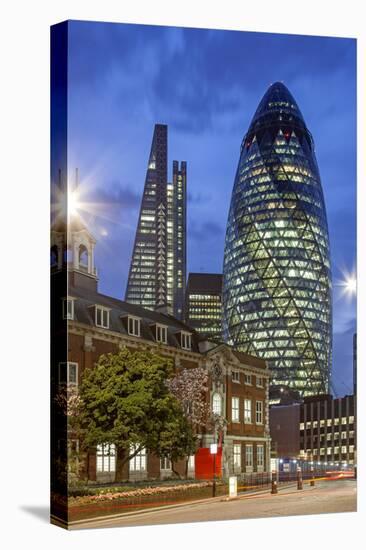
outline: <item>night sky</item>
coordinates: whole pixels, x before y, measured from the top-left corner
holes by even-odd
[[[352,338],[356,325],[356,300],[344,294],[341,282],[356,269],[356,41],[352,39],[302,36],[83,22],[71,22],[69,28],[69,178],[75,166],[79,168],[82,207],[80,213],[97,240],[96,263],[100,277],[99,288],[101,292],[123,299],[154,125],[164,122],[168,127],[169,179],[173,160],[186,160],[188,176],[188,271],[222,272],[225,230],[233,183],[239,157],[241,141],[260,100],[271,83],[282,80],[293,95],[314,138],[326,205],[330,236],[333,280],[333,388],[337,396],[352,392]]]

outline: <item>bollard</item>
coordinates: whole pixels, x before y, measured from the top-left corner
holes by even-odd
[[[297,488],[298,490],[302,490],[303,488],[302,474],[301,469],[299,466],[297,469]]]
[[[271,492],[271,494],[276,494],[278,493],[277,482],[276,476],[276,472],[272,472]]]
[[[314,470],[313,466],[312,468],[311,466],[311,477],[310,486],[314,487],[315,485]]]

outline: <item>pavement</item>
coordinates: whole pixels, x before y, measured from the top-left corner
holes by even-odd
[[[315,486],[311,487],[309,483],[304,483],[304,490],[298,490],[296,485],[279,488],[278,494],[272,495],[268,489],[254,494],[240,495],[236,499],[228,500],[223,497],[176,506],[173,506],[131,514],[78,522],[69,525],[69,529],[88,529],[88,528],[155,525],[182,523],[271,517],[344,512],[357,512],[356,480],[351,479],[347,480],[323,481],[317,481]]]

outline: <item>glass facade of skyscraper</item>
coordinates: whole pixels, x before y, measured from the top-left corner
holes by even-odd
[[[312,137],[293,97],[281,82],[270,86],[260,103],[242,143],[240,158],[234,184],[228,220],[224,253],[223,318],[225,339],[239,349],[267,360],[272,373],[271,392],[273,397],[285,386],[305,395],[328,392],[332,349],[331,288],[330,251],[325,205]]]

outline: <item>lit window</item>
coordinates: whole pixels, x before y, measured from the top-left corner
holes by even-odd
[[[249,444],[245,445],[246,466],[248,467],[252,467],[253,465],[253,446],[252,444]]]
[[[109,328],[109,309],[101,306],[96,306],[95,309],[95,325],[102,328]]]
[[[233,447],[233,459],[234,467],[239,468],[241,468],[241,445],[239,444],[234,444]]]
[[[97,472],[115,472],[116,468],[116,453],[114,444],[102,444],[97,446],[97,465],[96,463],[97,468]]]
[[[244,421],[247,423],[251,423],[252,421],[252,403],[251,399],[244,399]]]
[[[264,466],[264,445],[257,445],[257,465],[260,466]]]
[[[145,471],[146,469],[146,449],[141,449],[134,457],[130,459],[129,463],[130,471]],[[134,453],[136,449],[136,446],[131,446],[130,450],[130,454]]]
[[[349,424],[355,423],[354,422],[354,416],[349,416]]]
[[[78,384],[78,364],[74,362],[63,362],[59,364],[59,384],[67,384],[77,386]]]
[[[232,381],[238,383],[240,383],[240,372],[238,371],[232,371]]]
[[[167,342],[167,327],[163,325],[156,325],[156,340],[159,342],[166,344]]]
[[[245,384],[250,385],[252,384],[252,378],[250,374],[245,374],[244,376],[244,380]]]
[[[74,319],[74,299],[64,298],[63,301],[63,319],[72,320]]]
[[[304,430],[304,422],[301,422],[300,425],[300,430]]]
[[[342,417],[342,424],[347,424],[347,418],[346,417]]]
[[[138,318],[129,316],[128,319],[128,334],[134,336],[139,337],[140,335],[140,321],[142,321]]]
[[[327,455],[331,455],[332,453],[332,449],[331,448],[327,448]]]
[[[341,448],[341,452],[344,454],[347,453],[347,446],[342,446]]]
[[[237,397],[232,397],[232,421],[235,422],[239,422],[239,398]]]
[[[214,414],[221,415],[222,413],[222,400],[220,394],[216,393],[213,394],[212,403],[212,409]]]
[[[256,401],[256,423],[259,424],[263,424],[263,402],[261,401]]]
[[[171,470],[172,466],[171,461],[169,458],[165,457],[161,457],[160,462],[160,470]]]

